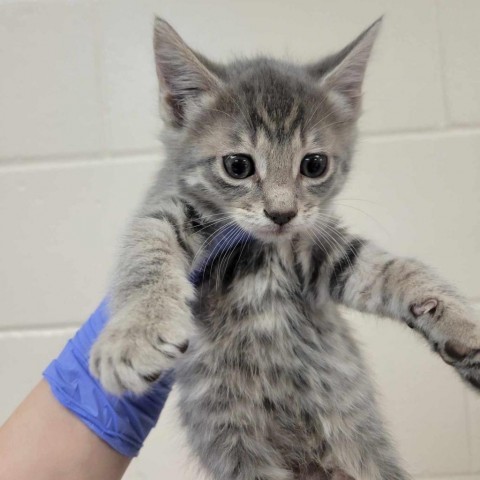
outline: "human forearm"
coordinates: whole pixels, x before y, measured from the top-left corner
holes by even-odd
[[[52,394],[46,381],[42,380],[16,410],[0,429],[0,480],[117,480],[122,477],[131,459],[115,451],[88,428],[74,415],[59,403]]]

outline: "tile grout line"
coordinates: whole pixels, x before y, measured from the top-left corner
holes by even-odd
[[[132,159],[135,158],[135,163],[139,161],[156,161],[160,162],[162,159],[162,151],[159,149],[143,149],[120,152],[113,154],[103,154],[96,152],[67,156],[55,156],[35,158],[33,157],[22,159],[18,157],[5,162],[0,159],[0,173],[5,172],[28,170],[35,170],[91,166],[91,165],[102,166],[113,164],[127,164],[132,163]]]
[[[480,134],[480,125],[452,125],[439,128],[431,128],[385,132],[373,132],[360,134],[359,143],[371,141],[393,141],[405,139],[406,140],[420,140],[428,138],[453,137],[459,136],[474,135]]]
[[[10,338],[14,337],[42,335],[46,333],[50,334],[53,333],[57,333],[74,332],[81,326],[82,322],[73,322],[71,323],[65,323],[57,325],[53,324],[29,325],[25,325],[0,327],[0,339],[8,337]],[[480,297],[471,297],[467,300],[476,308],[480,308]]]
[[[430,475],[426,474],[423,474],[419,476],[414,476],[414,480],[449,480],[453,477],[461,479],[469,480],[473,480],[473,479],[477,480],[477,476],[480,472],[480,471],[474,471],[468,472],[460,471],[458,472],[442,473],[438,473]]]
[[[30,338],[47,337],[63,335],[67,335],[71,336],[77,332],[79,325],[75,326],[71,326],[64,326],[54,327],[56,326],[41,327],[18,329],[8,329],[0,330],[0,341],[5,340]]]
[[[79,165],[93,163],[101,163],[107,161],[114,161],[124,159],[135,156],[150,156],[157,155],[160,159],[165,152],[160,144],[158,147],[153,147],[133,149],[127,149],[120,151],[98,151],[71,153],[57,153],[49,155],[33,156],[22,156],[18,155],[11,157],[0,157],[0,172],[11,168],[24,167],[38,167],[44,165],[52,166]],[[370,132],[360,133],[359,144],[370,142],[374,142],[406,140],[420,140],[430,138],[453,137],[457,136],[480,135],[480,125],[460,126],[452,125],[444,128],[432,128],[412,130],[402,130],[387,132]]]

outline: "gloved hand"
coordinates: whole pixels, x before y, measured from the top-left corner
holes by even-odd
[[[57,400],[73,413],[97,435],[110,445],[113,449],[126,456],[132,457],[137,455],[151,429],[155,426],[172,386],[173,374],[168,374],[161,378],[148,393],[140,397],[128,393],[119,398],[105,392],[100,384],[89,372],[88,361],[90,349],[109,318],[108,305],[105,299],[88,320],[68,343],[58,357],[46,369],[43,374]]]
[[[155,426],[173,384],[173,372],[163,376],[148,393],[140,397],[129,393],[118,398],[104,391],[101,385],[89,372],[88,363],[89,354],[93,344],[108,320],[109,316],[107,300],[104,300],[89,319],[69,341],[57,359],[53,360],[42,374],[49,384],[54,395],[60,403],[72,412],[95,433],[119,453],[129,457],[137,455],[150,431]],[[190,281],[195,285],[199,283],[209,262],[228,250],[251,240],[249,235],[235,226],[221,230],[207,244],[208,253],[202,263],[190,276]]]

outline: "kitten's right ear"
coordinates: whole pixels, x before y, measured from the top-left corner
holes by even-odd
[[[164,20],[156,17],[154,25],[154,47],[156,68],[160,86],[161,103],[163,108],[164,120],[175,126],[180,127],[184,124],[186,111],[190,105],[195,103],[203,93],[212,92],[220,87],[220,78],[208,67],[213,65],[190,49],[173,28]]]
[[[339,52],[329,56],[319,62],[307,66],[307,70],[318,82],[319,86],[327,90],[334,92],[343,99],[346,112],[353,114],[354,119],[358,116],[362,91],[362,86],[368,61],[377,36],[382,23],[382,17],[380,17],[353,41]]]

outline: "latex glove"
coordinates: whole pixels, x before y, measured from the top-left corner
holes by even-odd
[[[90,349],[108,320],[109,316],[107,300],[104,300],[88,320],[67,344],[57,359],[53,360],[43,373],[44,377],[49,384],[54,395],[60,403],[72,412],[94,432],[118,452],[129,457],[137,455],[150,431],[155,426],[172,386],[174,373],[168,373],[159,380],[148,393],[140,397],[129,393],[118,398],[104,391],[99,382],[90,375],[88,364]],[[205,256],[205,261],[190,275],[190,281],[194,284],[198,284],[208,263],[226,250],[250,240],[249,236],[244,232],[240,235],[231,235],[232,228],[227,228],[214,237],[208,246],[209,254]],[[230,239],[235,237],[235,243]]]
[[[109,318],[107,301],[105,299],[88,320],[68,343],[58,357],[52,361],[42,374],[49,384],[54,395],[59,402],[78,417],[96,434],[122,455],[132,457],[137,455],[151,429],[155,426],[173,384],[173,374],[169,373],[162,377],[147,394],[139,397],[128,393],[118,398],[104,391],[101,385],[89,372],[88,361],[90,349]]]

